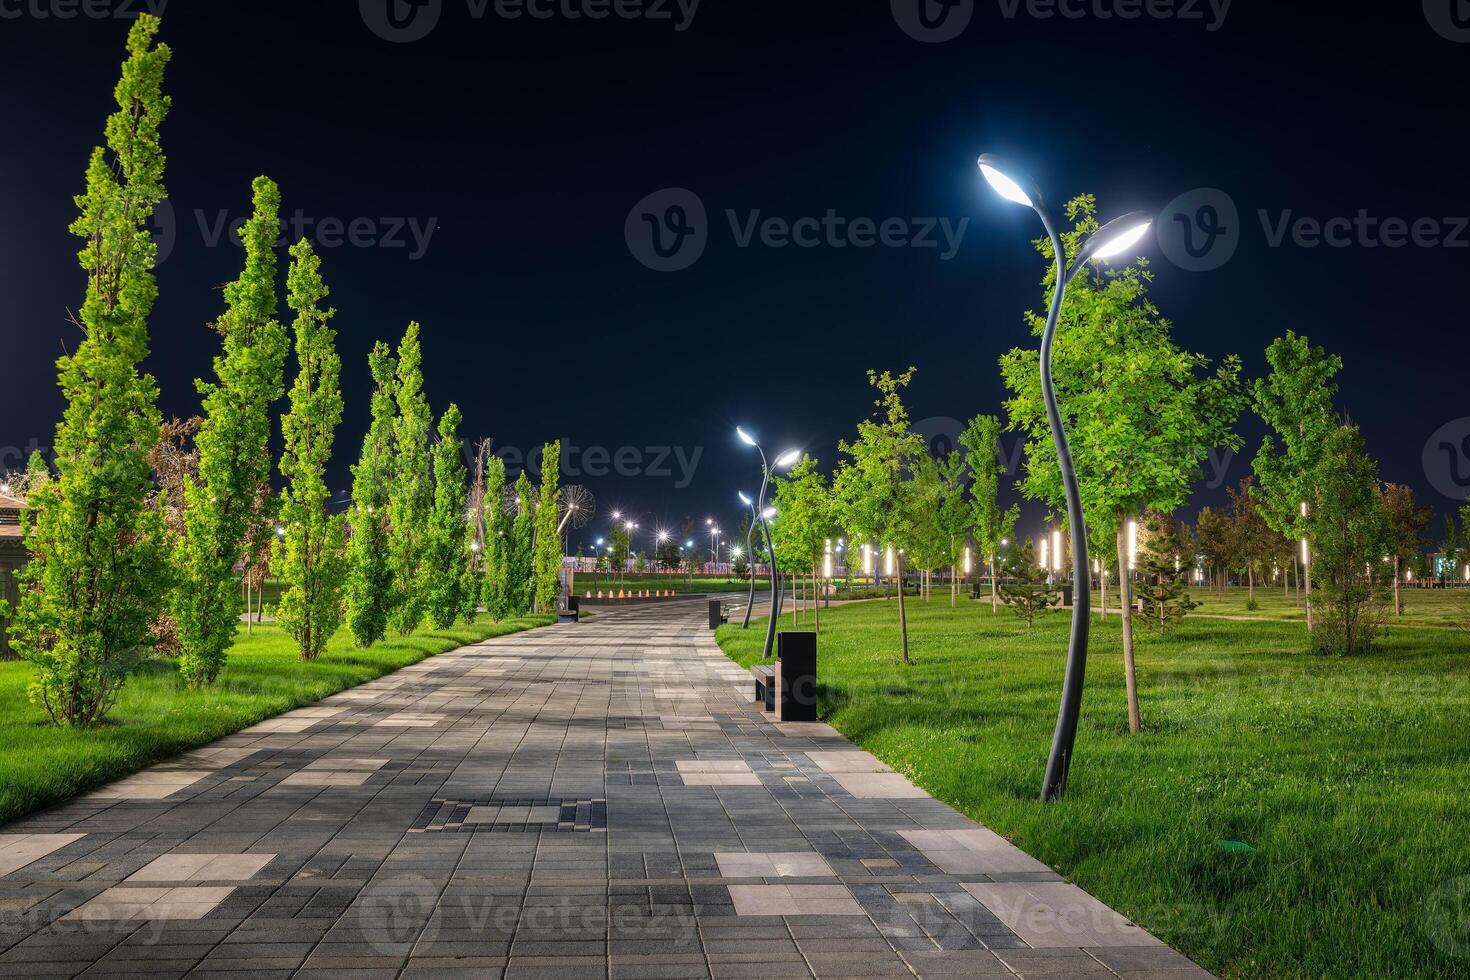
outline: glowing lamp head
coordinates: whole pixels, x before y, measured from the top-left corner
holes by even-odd
[[[1144,211],[1134,211],[1117,218],[1104,225],[1087,240],[1083,247],[1083,255],[1092,260],[1108,259],[1126,253],[1141,241],[1152,227],[1154,220],[1153,216]]]
[[[1029,176],[1022,171],[993,154],[982,154],[978,161],[979,169],[991,187],[1004,199],[1023,206],[1036,207],[1040,200],[1040,196]]]
[[[763,517],[768,520],[777,517],[777,510],[773,507],[767,507],[762,514]]]
[[[738,497],[745,506],[749,507],[753,505],[753,501],[743,492],[739,492]]]
[[[774,465],[779,469],[783,469],[794,465],[800,460],[801,456],[800,450],[793,449],[787,451],[777,458]]]
[[[736,432],[740,440],[747,445],[753,447],[757,445],[756,441],[741,427],[737,427]]]

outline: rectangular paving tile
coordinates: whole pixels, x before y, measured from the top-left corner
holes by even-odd
[[[127,878],[128,882],[143,881],[222,881],[245,880],[252,878],[275,858],[276,854],[229,854],[188,853],[161,855]]]
[[[900,835],[917,848],[942,871],[948,874],[996,874],[1030,872],[1051,873],[1051,868],[1028,855],[1003,838],[984,828],[949,830],[900,830]]]
[[[964,883],[963,888],[976,898],[1008,928],[1033,948],[1157,946],[1161,942],[1072,883],[1064,882],[1028,882],[1024,883]]]
[[[864,911],[844,885],[795,885],[763,884],[759,885],[730,885],[729,890],[737,916],[855,915],[866,915]]]
[[[211,775],[210,770],[196,770],[155,768],[149,769],[106,785],[87,795],[92,799],[106,799],[161,800]]]
[[[833,875],[832,868],[820,854],[805,852],[764,853],[716,852],[714,856],[723,877],[825,877]]]
[[[80,833],[66,833],[50,834],[39,833],[35,834],[0,834],[0,875],[6,875],[25,867],[53,852],[87,835]]]
[[[221,904],[235,889],[231,887],[117,887],[109,889],[63,916],[63,920],[91,922],[149,920],[193,920],[202,918]]]
[[[904,776],[895,773],[849,772],[837,772],[830,775],[848,793],[860,799],[928,799],[928,794],[908,781]]]

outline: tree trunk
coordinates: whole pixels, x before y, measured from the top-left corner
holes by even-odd
[[[1254,572],[1253,565],[1248,565],[1248,601],[1254,602]]]
[[[990,562],[990,567],[991,571],[990,582],[992,590],[992,614],[998,612],[998,555],[992,554]]]
[[[1105,567],[1100,571],[1099,580],[1099,590],[1101,605],[1101,618],[1105,621],[1107,617],[1107,581]]]
[[[911,660],[909,655],[905,600],[904,601],[902,553],[895,555],[896,580],[898,587],[898,600],[900,627],[901,652],[903,664],[910,664]]]
[[[1303,561],[1303,578],[1305,598],[1305,602],[1306,620],[1309,631],[1313,628],[1313,614],[1311,600],[1311,576],[1310,565],[1308,561]]]
[[[1401,572],[1401,558],[1397,555],[1394,556],[1394,594],[1395,616],[1401,618],[1403,615],[1403,606],[1400,586]]]
[[[820,588],[817,571],[817,559],[814,555],[812,580],[813,588],[813,612],[814,632],[819,633],[820,629],[819,614],[821,603],[821,597],[818,593]]]
[[[1124,570],[1127,566],[1127,543],[1124,537],[1123,524],[1120,520],[1117,535],[1117,546],[1120,564],[1120,575],[1119,582],[1124,658],[1129,730],[1132,735],[1141,732],[1141,718],[1136,681],[1132,621],[1133,602],[1130,578]]]

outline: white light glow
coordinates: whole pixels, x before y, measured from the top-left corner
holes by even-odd
[[[747,495],[742,492],[738,493],[739,498],[747,507],[752,506],[753,502]]]
[[[1126,229],[1108,241],[1103,243],[1092,251],[1092,257],[1099,259],[1110,258],[1128,250],[1144,237],[1151,225],[1152,221],[1145,221],[1137,226]]]
[[[757,444],[755,440],[747,433],[741,427],[737,427],[737,434],[741,441],[750,446],[756,446]]]
[[[998,170],[985,164],[980,164],[980,170],[993,189],[1001,196],[1007,200],[1026,206],[1033,206],[1031,199],[1014,180]]]
[[[871,546],[865,543],[862,547],[862,556],[863,570],[865,575],[870,575],[874,572]]]
[[[1130,520],[1127,525],[1128,535],[1128,554],[1129,570],[1132,571],[1136,569],[1136,564],[1138,537],[1138,529],[1136,520]]]
[[[1050,569],[1049,546],[1049,541],[1044,538],[1041,543],[1040,562],[1040,567],[1046,569]]]
[[[891,576],[895,573],[895,554],[891,545],[887,549],[885,559],[885,574]]]
[[[964,550],[964,574],[968,576],[972,571],[972,556],[971,549],[967,546]]]
[[[777,515],[777,510],[773,507],[767,507],[762,515],[766,520],[774,519]]]
[[[1052,532],[1052,570],[1060,572],[1061,568],[1062,554],[1061,533],[1058,529]]]
[[[786,452],[776,459],[775,466],[778,468],[786,468],[794,465],[801,459],[801,451],[793,449]]]

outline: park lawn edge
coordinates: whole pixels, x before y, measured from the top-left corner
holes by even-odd
[[[269,700],[255,707],[232,702],[231,709],[181,734],[161,721],[138,723],[112,717],[92,729],[65,729],[48,724],[38,708],[21,718],[0,716],[0,825],[25,818],[260,723],[388,675],[438,655],[497,638],[556,624],[556,616],[532,615],[493,622],[480,613],[472,624],[460,624],[443,631],[425,627],[406,637],[393,637],[365,651],[352,648],[344,626],[317,662],[296,661],[301,669],[340,667],[344,648],[351,650],[352,673],[320,671],[308,683],[298,684],[294,692],[254,692],[231,676],[229,663],[215,687],[194,693],[180,688],[178,697],[230,697],[244,691]],[[66,758],[71,764],[48,769],[49,780],[43,785],[27,780],[13,762],[13,735],[43,735],[53,731],[59,739],[84,739],[91,733],[105,737]],[[17,694],[23,700],[31,669],[25,662],[0,663],[0,692],[13,704]],[[238,648],[280,633],[280,639],[288,640],[274,623],[256,624],[253,638],[242,630],[232,650],[232,661],[238,662]],[[139,668],[176,678],[176,662],[155,656]]]

